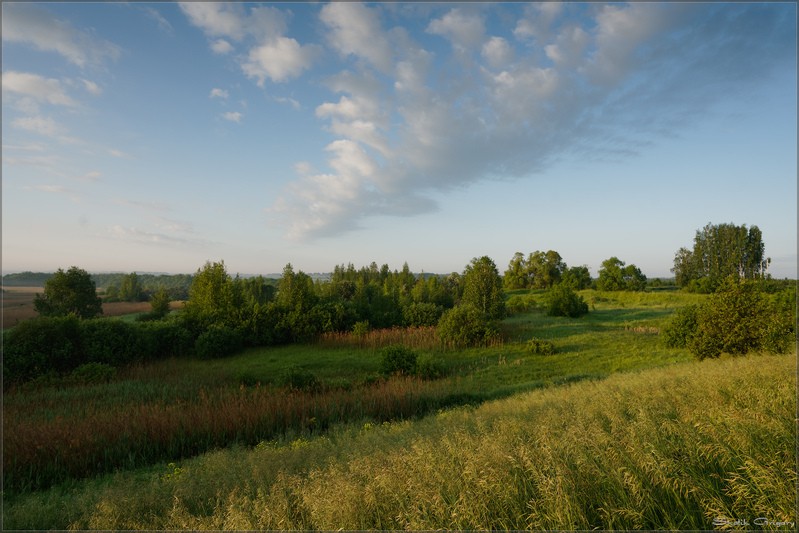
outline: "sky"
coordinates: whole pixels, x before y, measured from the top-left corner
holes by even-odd
[[[640,268],[648,277],[669,277],[677,249],[691,246],[696,232],[710,222],[760,227],[774,278],[797,277],[797,3],[227,3],[2,3],[2,272],[51,271],[76,265],[89,271],[193,273],[207,261],[224,261],[230,274],[276,274],[288,263],[308,273],[331,271],[337,264],[409,266],[413,272],[458,273],[475,257],[490,256],[502,274],[515,252],[556,250],[569,266],[587,265],[593,277],[611,255]]]

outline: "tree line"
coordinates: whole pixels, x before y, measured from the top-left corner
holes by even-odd
[[[556,250],[515,253],[502,277],[491,257],[475,257],[461,272],[445,275],[413,274],[406,262],[400,271],[373,263],[357,270],[353,264],[335,266],[329,280],[315,279],[287,263],[279,279],[231,276],[223,261],[206,263],[193,275],[178,279],[189,282],[184,310],[176,314],[169,314],[170,292],[162,285],[148,294],[143,275],[121,275],[112,293],[127,300],[149,297],[153,310],[138,322],[106,321],[110,325],[97,325],[103,308],[91,275],[77,267],[58,271],[45,282],[44,293],[36,296],[34,306],[42,317],[24,322],[9,332],[4,343],[4,379],[27,379],[53,368],[63,372],[89,361],[116,365],[176,354],[194,354],[200,357],[221,357],[249,346],[265,346],[308,341],[328,332],[365,332],[372,328],[435,326],[442,341],[453,346],[467,346],[490,342],[498,336],[498,321],[508,314],[505,290],[544,289],[548,314],[576,318],[588,313],[588,305],[577,292],[589,288],[607,291],[644,291],[648,281],[639,268],[614,256],[603,262],[596,279],[592,279],[587,266],[569,267]],[[726,279],[763,280],[768,263],[763,257],[762,235],[755,225],[750,229],[724,224],[697,231],[694,250],[680,249],[674,261],[679,284],[687,290],[708,290],[730,286]]]

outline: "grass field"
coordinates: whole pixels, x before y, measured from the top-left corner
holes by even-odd
[[[33,304],[35,296],[43,292],[43,287],[13,287],[3,287],[2,300],[2,328],[6,329],[14,326],[21,321],[37,317],[38,313],[34,309]],[[149,302],[104,302],[102,306],[103,310],[103,316],[132,316],[137,314],[149,312],[152,308]],[[178,309],[182,304],[178,302],[172,302],[171,309]]]
[[[408,378],[378,379],[379,344],[358,344],[344,337],[314,344],[252,350],[221,360],[172,359],[121,371],[108,382],[33,384],[7,392],[4,398],[4,521],[7,528],[152,529],[189,528],[298,529],[436,529],[548,529],[633,528],[714,529],[714,520],[768,516],[773,522],[794,520],[795,357],[756,356],[698,363],[685,351],[663,349],[656,332],[674,309],[702,297],[678,293],[608,294],[583,292],[593,311],[581,319],[550,318],[535,308],[541,293],[524,294],[535,310],[510,317],[503,322],[504,343],[487,348],[447,350],[427,340],[419,353],[446,369],[446,378],[426,381]],[[531,355],[526,344],[533,337],[550,340],[557,348],[555,355]],[[295,375],[313,376],[316,386],[306,391],[287,388]],[[408,336],[421,344],[423,331]]]

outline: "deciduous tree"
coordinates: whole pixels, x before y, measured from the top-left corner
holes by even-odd
[[[92,318],[102,314],[102,303],[96,292],[96,286],[90,275],[86,271],[75,266],[71,266],[65,273],[61,268],[45,284],[44,293],[35,295],[34,308],[41,316],[64,316],[73,314],[81,318]]]

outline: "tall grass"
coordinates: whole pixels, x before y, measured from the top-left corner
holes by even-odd
[[[688,363],[522,394],[470,408],[447,410],[418,421],[341,428],[326,435],[217,451],[190,460],[112,476],[20,498],[5,508],[6,528],[142,529],[536,529],[709,529],[731,527],[738,520],[768,519],[765,529],[791,530],[778,522],[796,522],[795,414],[796,410],[795,357],[764,356]]]
[[[31,415],[29,410],[10,407],[5,410],[3,422],[3,446],[4,488],[8,495],[39,489],[72,478],[84,477],[121,468],[135,468],[161,460],[188,457],[214,448],[235,444],[254,444],[261,440],[275,438],[290,432],[312,434],[336,424],[363,419],[381,421],[417,416],[433,409],[461,403],[473,397],[458,387],[457,380],[435,382],[397,377],[348,390],[332,389],[315,392],[273,387],[241,387],[237,389],[201,389],[192,399],[117,404],[110,408],[104,401],[87,402],[67,416],[46,417]]]
[[[353,332],[330,332],[322,334],[319,339],[320,345],[326,347],[353,347],[364,348],[372,351],[389,346],[400,344],[412,349],[423,350],[435,350],[444,348],[443,344],[438,337],[434,326],[422,326],[418,327],[398,328],[400,327],[370,330],[360,335]]]

